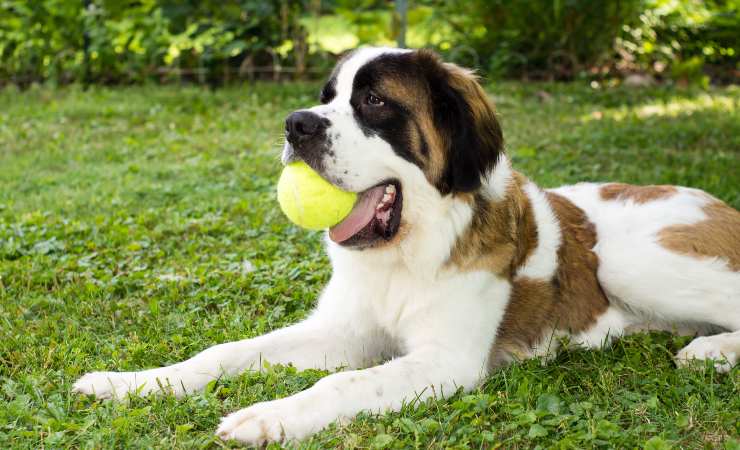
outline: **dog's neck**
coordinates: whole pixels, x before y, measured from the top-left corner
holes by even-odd
[[[483,178],[480,189],[472,193],[441,196],[434,188],[412,192],[409,187],[404,193],[404,220],[414,225],[403,229],[396,238],[398,242],[376,249],[356,250],[343,248],[327,239],[329,253],[334,266],[369,267],[376,271],[380,266],[390,271],[403,271],[425,280],[433,280],[460,269],[466,271],[491,270],[490,262],[495,260],[495,271],[503,276],[508,276],[508,268],[524,257],[532,234],[537,232],[522,187],[530,180],[512,169],[509,159],[502,153],[493,169]],[[494,221],[495,228],[490,228],[490,220]]]
[[[525,192],[525,188],[538,189],[528,178],[512,169],[508,158],[502,155],[494,168],[486,179],[480,190],[470,196],[468,200],[472,212],[470,222],[463,233],[459,235],[451,251],[447,264],[456,270],[469,271],[483,270],[492,272],[508,279],[523,262],[536,244],[538,231],[530,201]]]

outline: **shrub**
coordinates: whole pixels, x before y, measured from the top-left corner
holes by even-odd
[[[449,47],[454,48],[456,42],[463,42],[474,49],[481,63],[492,75],[505,76],[517,75],[529,77],[565,79],[572,78],[585,68],[594,66],[609,59],[615,38],[620,34],[623,25],[635,22],[639,12],[640,0],[607,0],[595,2],[590,0],[478,0],[467,1],[455,0],[441,5],[439,13],[449,21],[456,33]]]
[[[644,8],[637,23],[625,26],[622,36],[617,40],[616,47],[620,57],[619,64],[623,70],[633,70],[650,71],[663,76],[686,82],[706,82],[705,77],[710,76],[717,82],[736,82],[740,67],[740,8],[740,1],[704,0],[644,0]]]
[[[260,76],[259,68],[267,69],[267,75],[278,75],[289,66],[298,78],[313,69],[323,74],[334,61],[326,55],[339,53],[357,43],[392,45],[399,30],[393,4],[379,0],[143,0],[122,2],[118,0],[0,0],[0,84],[9,80],[22,85],[38,81],[118,83],[186,79],[214,83],[229,79],[230,74]],[[740,0],[416,0],[409,3],[407,40],[411,45],[437,47],[448,59],[480,68],[490,76],[544,79],[568,79],[649,71],[661,78],[670,78],[684,83],[737,82],[739,73]]]
[[[646,72],[687,83],[706,83],[710,77],[718,82],[737,82],[740,69],[738,55],[740,48],[740,0],[607,0],[595,2],[588,0],[455,0],[450,2],[427,2],[438,3],[436,18],[452,25],[454,33],[440,48],[447,49],[450,57],[466,64],[477,64],[493,76],[515,76],[529,78],[570,79],[579,76],[619,75],[631,72]],[[470,51],[459,51],[466,46]]]
[[[61,83],[86,80],[104,83],[135,82],[163,77],[161,69],[179,69],[195,76],[221,79],[227,70],[235,70],[244,64],[250,66],[273,63],[276,57],[283,63],[305,68],[305,33],[298,19],[305,8],[301,0],[186,0],[142,0],[135,2],[121,2],[114,0],[89,0],[81,2],[58,0],[2,0],[0,19],[0,81],[9,80],[22,84],[46,80]]]

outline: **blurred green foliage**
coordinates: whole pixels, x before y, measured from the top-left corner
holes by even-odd
[[[485,68],[495,75],[521,75],[537,78],[571,78],[584,68],[604,63],[610,59],[612,44],[625,23],[633,23],[642,5],[642,0],[593,1],[589,0],[454,0],[444,3],[443,14],[449,17],[454,30],[452,42],[465,38],[468,45],[475,49]]]
[[[720,82],[737,82],[740,74],[740,0],[643,0],[645,7],[639,16],[639,21],[624,25],[623,32],[616,42],[616,49],[621,57],[620,62],[626,66],[649,71],[683,81],[706,83],[708,75]]]
[[[307,7],[299,0],[185,0],[147,0],[131,1],[109,0],[37,0],[30,2],[23,0],[2,0],[0,6],[0,80],[12,80],[21,84],[44,80],[63,82],[87,80],[103,83],[140,82],[147,78],[160,79],[173,71],[160,69],[177,68],[186,74],[221,79],[226,68],[247,70],[251,67],[273,62],[277,58],[288,64],[305,67],[305,61],[296,61],[297,52],[290,52],[296,45],[305,40],[305,33],[298,20]]]
[[[590,0],[455,0],[441,2],[436,14],[446,17],[454,30],[446,47],[453,48],[462,42],[474,49],[482,67],[491,75],[554,79],[570,79],[581,76],[595,77],[634,72],[648,72],[657,76],[689,82],[706,82],[708,75],[721,82],[737,81],[740,70],[740,0],[607,0],[594,2]]]
[[[220,83],[234,77],[300,78],[311,72],[325,73],[340,53],[361,44],[393,45],[401,30],[393,2],[377,0],[19,0],[0,0],[0,84],[8,81],[23,85],[35,82],[67,83],[71,82],[126,83],[188,79],[199,82]],[[691,84],[714,82],[735,83],[740,73],[740,0],[425,0],[409,1],[407,43],[413,47],[433,47],[453,61],[479,68],[489,76],[546,79],[600,78],[646,71],[660,78]]]

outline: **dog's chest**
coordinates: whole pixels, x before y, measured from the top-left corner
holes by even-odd
[[[377,290],[380,294],[370,300],[369,308],[373,313],[374,319],[402,349],[407,340],[420,335],[437,334],[441,337],[450,329],[455,327],[454,321],[469,320],[471,325],[495,331],[499,318],[488,321],[482,313],[490,310],[493,304],[502,310],[508,301],[508,289],[500,290],[501,284],[509,285],[492,274],[482,272],[474,273],[462,273],[434,278],[423,278],[406,271],[399,270],[387,273],[387,289]]]

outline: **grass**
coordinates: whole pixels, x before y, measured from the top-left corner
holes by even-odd
[[[291,227],[277,210],[274,195],[282,120],[289,110],[314,103],[317,86],[309,84],[257,85],[212,91],[194,87],[148,87],[14,91],[0,91],[0,446],[7,448],[122,448],[133,447],[196,448],[224,446],[212,436],[220,416],[254,402],[289,395],[311,385],[327,373],[274,367],[213,383],[206,392],[180,400],[169,397],[136,398],[129,405],[70,395],[71,382],[90,370],[134,370],[177,362],[216,343],[257,335],[305,317],[330,272],[321,248],[320,235]],[[310,447],[611,448],[740,448],[740,369],[725,374],[675,369],[670,356],[690,340],[663,334],[643,334],[623,339],[604,352],[566,351],[546,366],[535,360],[517,364],[490,377],[481,389],[445,400],[432,401],[383,416],[364,415],[347,426],[334,425],[302,445]],[[703,188],[740,209],[740,89],[733,87],[706,91],[663,88],[632,90],[569,85],[503,83],[491,87],[500,112],[510,153],[517,167],[545,187],[591,179],[680,184]]]

